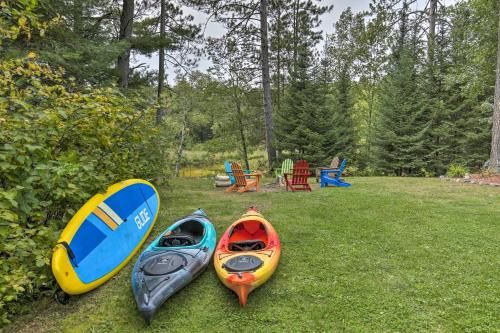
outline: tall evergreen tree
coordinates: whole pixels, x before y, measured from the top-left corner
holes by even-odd
[[[301,11],[295,29],[302,38],[296,41],[294,52],[295,56],[291,73],[289,78],[290,82],[285,94],[282,108],[277,117],[276,133],[278,149],[295,158],[304,158],[314,164],[322,163],[325,158],[324,144],[325,134],[330,124],[325,120],[326,104],[324,86],[321,81],[315,80],[314,69],[314,47],[317,41],[313,32],[314,27],[311,23],[311,17],[307,11]]]
[[[493,104],[497,42],[497,31],[490,28],[498,25],[498,2],[494,0],[474,0],[465,2],[460,2],[448,9],[448,14],[451,28],[449,40],[449,64],[445,78],[446,90],[443,94],[449,111],[449,118],[444,122],[443,131],[447,133],[446,139],[447,147],[443,152],[449,154],[451,162],[459,163],[478,170],[489,157],[491,140],[491,119]]]
[[[375,164],[381,172],[400,175],[419,173],[421,169],[425,167],[425,138],[428,130],[429,124],[420,104],[420,95],[418,83],[419,77],[417,70],[418,48],[417,50],[415,22],[409,20],[407,3],[405,2],[401,11],[399,31],[396,39],[397,43],[394,49],[392,63],[387,76],[383,81],[380,99],[380,114],[377,125],[375,143],[377,147],[375,159]]]
[[[362,14],[354,15],[349,7],[342,12],[339,21],[335,23],[335,32],[328,36],[327,53],[332,70],[334,82],[331,88],[333,88],[330,117],[331,126],[327,136],[325,148],[330,156],[335,156],[340,155],[351,159],[355,156],[356,148],[355,126],[353,119],[353,101],[351,93],[355,70],[355,65],[359,58],[359,40],[364,30],[364,22]]]
[[[310,65],[305,61],[298,61],[296,69],[292,74],[290,78],[291,81],[285,94],[281,112],[277,116],[277,124],[276,128],[277,146],[286,155],[296,159],[303,158],[314,164],[318,164],[324,161],[327,156],[324,149],[325,143],[325,134],[330,125],[325,119],[326,107],[325,93],[323,90],[324,86],[312,80],[310,76]]]

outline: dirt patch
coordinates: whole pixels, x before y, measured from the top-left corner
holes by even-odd
[[[275,183],[270,183],[262,184],[260,189],[261,189],[262,192],[278,192],[286,190],[284,186],[280,186],[278,182],[273,182]]]
[[[492,175],[484,176],[480,174],[472,174],[468,179],[464,178],[464,182],[475,184],[485,185],[500,186],[500,175]]]
[[[459,183],[471,184],[480,185],[485,185],[489,186],[500,187],[500,175],[486,175],[476,174],[472,174],[470,175],[466,175],[465,177],[461,178],[452,178],[441,176],[440,179],[443,180]]]

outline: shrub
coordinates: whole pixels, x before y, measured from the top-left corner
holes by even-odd
[[[448,169],[447,173],[448,177],[455,178],[460,178],[465,176],[465,175],[468,171],[465,166],[456,164],[451,164]]]
[[[436,175],[437,174],[433,171],[428,170],[425,168],[421,168],[420,171],[421,172],[417,174],[420,176],[422,176],[426,178],[435,177]]]
[[[127,98],[114,88],[96,89],[91,87],[81,90],[65,77],[62,69],[55,70],[36,61],[36,55],[32,53],[24,59],[0,60],[0,324],[8,321],[6,312],[12,312],[14,303],[22,297],[36,295],[41,290],[50,289],[53,284],[50,269],[51,247],[55,242],[61,229],[80,206],[93,194],[103,190],[112,183],[132,177],[151,178],[161,175],[165,145],[159,128],[154,127],[154,108],[149,106],[142,100],[131,96]]]

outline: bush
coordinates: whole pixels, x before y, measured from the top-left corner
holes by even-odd
[[[374,168],[370,166],[366,166],[365,168],[359,168],[353,165],[348,165],[346,169],[346,174],[349,176],[371,177],[375,176],[379,176],[382,174],[379,172]]]
[[[28,57],[22,59],[4,60],[0,62],[0,281],[0,324],[8,321],[6,313],[13,311],[13,304],[22,297],[29,297],[53,286],[50,269],[51,248],[55,242],[61,229],[80,206],[93,195],[115,182],[132,177],[153,178],[161,174],[164,161],[164,143],[159,128],[153,127],[155,110],[140,99],[132,97],[127,98],[114,88],[98,89],[89,87],[82,91],[66,78],[62,69],[54,70],[48,66],[37,62],[35,54],[31,53]]]
[[[448,177],[455,178],[460,178],[465,176],[465,175],[468,171],[465,166],[456,164],[451,164],[448,169],[447,173]]]
[[[420,171],[421,172],[417,174],[420,176],[424,176],[422,177],[428,178],[435,177],[436,175],[436,173],[432,171],[428,170],[425,168],[421,168]]]

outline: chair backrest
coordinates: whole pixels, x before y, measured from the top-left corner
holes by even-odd
[[[303,184],[307,184],[309,175],[309,173],[310,175],[308,162],[305,160],[300,160],[295,163],[293,167],[292,178],[292,184],[298,184],[296,185]]]
[[[334,169],[338,168],[339,164],[339,158],[340,157],[336,156],[332,159],[331,165],[330,163],[330,168]]]
[[[339,168],[339,170],[336,174],[335,178],[340,178],[343,172],[346,167],[347,161],[347,159],[344,159],[341,164]]]
[[[239,186],[246,186],[247,184],[245,175],[240,164],[236,162],[232,162],[231,167],[232,173],[235,179],[235,184]]]
[[[282,174],[289,173],[291,173],[293,169],[293,165],[294,165],[292,160],[290,159],[285,159],[282,164]]]
[[[231,184],[233,184],[235,183],[235,179],[232,172],[231,167],[231,163],[227,161],[224,161],[225,172],[226,172],[229,177]]]

